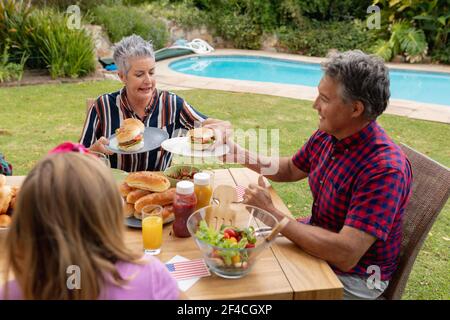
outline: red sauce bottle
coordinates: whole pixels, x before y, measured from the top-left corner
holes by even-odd
[[[189,237],[190,234],[187,228],[187,220],[189,217],[195,210],[197,202],[196,196],[194,192],[194,184],[189,181],[179,181],[176,186],[176,194],[174,200],[173,207],[175,218],[173,225],[173,229],[175,237]]]

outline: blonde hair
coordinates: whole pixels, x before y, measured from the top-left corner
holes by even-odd
[[[25,299],[98,299],[105,281],[110,281],[118,286],[126,283],[117,270],[115,263],[119,261],[140,263],[140,254],[131,252],[124,244],[124,229],[121,197],[114,179],[106,166],[93,156],[71,152],[50,155],[41,160],[32,170],[26,178],[21,188],[10,229],[6,241],[6,278],[12,269]],[[68,278],[67,268],[72,265],[79,266],[81,273],[81,289],[69,289],[66,283]]]

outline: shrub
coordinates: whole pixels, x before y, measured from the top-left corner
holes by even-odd
[[[450,64],[450,44],[446,44],[448,45],[444,48],[433,51],[432,58],[434,62],[437,62],[446,64]]]
[[[331,19],[336,20],[349,20],[354,18],[363,19],[366,17],[367,13],[366,14],[367,7],[371,5],[372,0],[361,0],[357,1],[353,0],[342,0],[338,1],[330,0],[281,0],[279,6],[280,14],[284,17],[284,21],[289,20],[289,18],[293,18],[295,23],[296,19],[302,16],[312,19],[323,21],[326,21]]]
[[[217,34],[223,37],[224,39],[232,41],[236,48],[247,49],[259,49],[261,45],[261,37],[263,32],[261,26],[255,23],[246,15],[236,15],[228,14],[230,15],[221,16],[220,19],[215,26],[215,30]]]
[[[9,48],[9,45],[5,45],[2,56],[0,58],[0,82],[19,80],[20,81],[23,75],[24,67],[26,61],[28,57],[24,55],[22,57],[20,63],[13,63],[9,61],[9,56],[8,52]]]
[[[39,53],[49,69],[52,78],[68,76],[74,78],[86,75],[95,70],[95,61],[93,40],[84,29],[69,29],[67,26],[67,17],[53,10],[48,9],[44,10],[38,10],[34,11],[30,18],[33,29],[32,37],[34,46],[39,49]]]
[[[386,41],[382,40],[378,41],[372,50],[376,54],[383,58],[385,61],[389,61],[394,57],[400,54],[405,56],[407,61],[412,63],[419,62],[424,58],[427,52],[428,48],[424,32],[411,26],[408,22],[397,22],[392,25],[392,29],[390,39]]]
[[[37,8],[42,8],[43,6],[47,6],[55,8],[61,11],[66,11],[69,6],[74,5],[78,5],[84,13],[89,10],[93,9],[99,5],[112,5],[121,4],[123,0],[31,0],[32,4]]]
[[[95,70],[94,44],[91,38],[83,29],[71,30],[67,25],[68,16],[47,7],[41,11],[31,6],[29,1],[0,0],[0,33],[1,39],[0,46],[3,51],[7,42],[11,49],[8,53],[10,62],[20,64],[24,63],[23,57],[27,56],[26,65],[31,68],[48,68],[52,77],[64,76],[77,77],[85,75]]]
[[[147,40],[152,40],[155,50],[163,47],[168,43],[169,35],[165,22],[155,17],[153,17],[144,10],[136,7],[128,7],[121,5],[109,7],[101,5],[94,10],[94,20],[98,23],[104,26],[112,42],[117,42],[127,35],[137,34]]]
[[[286,48],[291,52],[314,56],[325,56],[330,49],[336,49],[340,51],[345,51],[353,49],[360,49],[366,52],[370,48],[374,39],[372,33],[367,30],[361,21],[356,20],[352,22],[337,21],[331,22],[319,22],[315,21],[311,22],[306,21],[302,29],[296,29],[284,27],[279,28],[277,34],[281,45]]]

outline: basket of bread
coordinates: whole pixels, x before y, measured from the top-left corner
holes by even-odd
[[[10,186],[6,184],[6,177],[2,174],[0,174],[0,229],[4,229],[8,228],[11,222],[11,216],[15,206],[16,198],[20,187],[14,186]]]
[[[141,212],[144,207],[148,205],[159,205],[163,207],[163,224],[174,221],[174,215],[172,206],[176,190],[175,188],[171,188],[170,182],[164,174],[156,172],[142,171],[130,173],[119,186],[119,189],[124,201],[124,209],[125,223],[131,227],[141,227]]]

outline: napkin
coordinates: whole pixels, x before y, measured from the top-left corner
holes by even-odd
[[[166,262],[166,266],[169,271],[174,277],[177,281],[178,286],[181,291],[185,292],[191,287],[202,277],[211,275],[203,259],[190,260],[181,256],[177,255],[173,257],[173,258]]]

